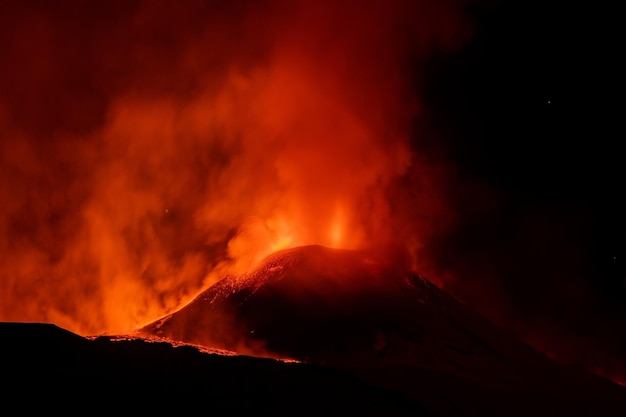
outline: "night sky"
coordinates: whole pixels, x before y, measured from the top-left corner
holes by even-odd
[[[433,121],[459,172],[458,186],[452,189],[463,225],[441,243],[442,257],[478,285],[463,287],[472,304],[503,325],[513,327],[533,341],[539,338],[551,350],[574,361],[598,360],[596,351],[615,351],[618,357],[626,351],[626,224],[623,194],[626,169],[622,147],[623,130],[615,100],[618,95],[617,79],[621,77],[618,64],[617,30],[611,10],[569,3],[511,1],[473,11],[475,26],[472,38],[459,53],[433,64],[432,79],[426,90]]]

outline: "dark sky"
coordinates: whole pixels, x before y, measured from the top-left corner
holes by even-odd
[[[473,37],[460,53],[435,62],[426,94],[435,128],[441,135],[463,180],[453,191],[462,219],[460,228],[441,244],[442,256],[453,263],[468,279],[495,283],[489,293],[470,295],[474,303],[505,325],[519,325],[530,338],[554,339],[552,348],[581,360],[589,339],[600,340],[596,347],[626,351],[623,331],[626,320],[626,204],[623,197],[626,168],[621,147],[624,134],[616,101],[620,76],[616,13],[598,3],[586,4],[510,1],[475,10]],[[512,307],[509,318],[502,308],[490,311],[490,298],[505,298],[503,304]],[[487,298],[481,307],[480,297]]]

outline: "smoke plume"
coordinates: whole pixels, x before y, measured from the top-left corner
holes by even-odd
[[[311,244],[348,248],[402,248],[414,268],[428,270],[429,261],[422,250],[430,240],[454,220],[440,187],[447,175],[444,168],[420,151],[416,134],[422,112],[419,98],[420,66],[433,53],[452,52],[468,37],[460,3],[421,1],[143,1],[93,2],[76,0],[57,2],[2,2],[0,17],[0,48],[4,62],[0,70],[0,320],[46,321],[82,334],[126,331],[172,311],[225,274],[246,271],[263,257],[280,248]]]

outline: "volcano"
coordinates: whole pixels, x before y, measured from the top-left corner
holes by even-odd
[[[569,415],[623,415],[626,410],[626,391],[618,385],[579,369],[556,362],[522,342],[510,333],[488,321],[415,272],[367,252],[312,245],[283,250],[268,257],[248,274],[227,276],[203,292],[183,308],[138,330],[139,336],[229,350],[248,355],[287,359],[337,369],[386,389],[396,391],[440,415]]]
[[[499,416],[581,416],[622,417],[626,414],[626,389],[604,378],[547,357],[479,315],[395,259],[363,251],[336,249],[315,245],[288,249],[270,255],[248,274],[225,276],[183,307],[130,334],[83,337],[48,323],[0,323],[0,365],[3,375],[2,399],[4,406],[63,412],[79,407],[103,406],[145,412],[195,412],[199,409],[215,414],[258,413],[278,416],[311,415],[462,416],[494,417]],[[25,403],[26,396],[37,400]]]

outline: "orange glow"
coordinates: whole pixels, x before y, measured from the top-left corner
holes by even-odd
[[[346,247],[342,245],[345,231],[344,230],[344,224],[345,222],[343,210],[341,205],[337,205],[335,211],[333,220],[331,226],[330,240],[331,244],[327,246],[335,248],[339,248]]]
[[[451,219],[439,185],[445,178],[411,143],[413,122],[420,118],[419,102],[412,85],[419,69],[407,66],[417,56],[426,58],[433,50],[454,48],[463,37],[461,13],[446,2],[373,1],[369,2],[279,1],[236,7],[227,3],[159,1],[109,5],[97,14],[83,5],[69,10],[16,8],[0,32],[0,45],[8,45],[7,67],[0,69],[5,88],[0,103],[0,320],[51,322],[82,335],[124,333],[177,309],[224,275],[244,272],[275,250],[309,244],[353,248],[395,244],[415,252]]]

